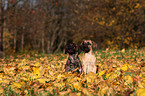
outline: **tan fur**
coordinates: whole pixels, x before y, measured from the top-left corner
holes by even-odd
[[[92,72],[96,74],[96,58],[92,51],[93,42],[90,40],[84,40],[83,42],[87,43],[88,42],[92,45],[88,45],[90,49],[90,51],[89,52],[84,54],[82,57],[82,59],[83,71],[87,74],[90,72]]]

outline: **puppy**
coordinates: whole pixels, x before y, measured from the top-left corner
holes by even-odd
[[[86,53],[82,56],[82,60],[83,70],[85,73],[85,74],[89,74],[87,73],[92,72],[96,74],[96,58],[92,51],[93,43],[95,42],[93,42],[90,40],[83,40],[81,44],[81,50],[85,52]],[[95,47],[97,46],[95,43]]]
[[[69,56],[65,66],[65,71],[67,72],[72,71],[70,72],[75,72],[82,73],[83,69],[82,68],[81,62],[78,56],[80,53],[81,52],[79,47],[75,44],[71,42],[72,43],[68,43],[66,46],[65,53],[66,55],[68,52]]]

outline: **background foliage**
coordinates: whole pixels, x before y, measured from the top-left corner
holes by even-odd
[[[75,43],[79,44],[84,39],[90,39],[98,43],[98,48],[109,48],[113,49],[132,48],[139,48],[145,46],[145,0],[80,0],[23,0],[1,0],[1,20],[1,24],[0,29],[4,31],[1,31],[0,37],[3,38],[3,45],[0,49],[4,49],[5,53],[10,53],[19,51],[24,52],[32,50],[45,53],[43,52],[51,53],[61,51],[63,51],[66,44],[69,39],[74,40]]]

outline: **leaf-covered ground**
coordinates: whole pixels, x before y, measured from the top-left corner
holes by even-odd
[[[22,95],[29,96],[42,95],[40,96],[59,95],[82,96],[95,96],[93,95],[100,96],[105,96],[103,95],[112,96],[125,96],[145,96],[145,49],[131,49],[129,50],[120,50],[122,51],[116,50],[117,51],[102,50],[94,51],[95,54],[97,59],[96,67],[98,68],[98,72],[96,74],[90,73],[88,75],[82,74],[81,75],[77,74],[73,74],[64,72],[64,68],[68,55],[60,53],[58,54],[41,54],[43,55],[37,54],[25,54],[14,56],[10,56],[6,58],[0,59],[0,95],[17,96]],[[81,53],[80,57],[80,59],[82,55]]]

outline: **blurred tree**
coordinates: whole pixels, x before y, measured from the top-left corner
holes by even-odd
[[[137,48],[143,46],[143,40],[140,39],[143,38],[144,34],[145,34],[143,30],[144,24],[145,19],[143,18],[145,17],[144,8],[145,1],[143,0],[102,0],[96,1],[98,0],[93,0],[91,1],[93,2],[89,3],[89,7],[90,13],[92,13],[93,14],[91,18],[94,18],[94,22],[91,23],[96,23],[104,27],[98,27],[97,31],[101,31],[102,29],[104,32],[102,33],[105,33],[103,37],[105,37],[103,41],[106,42],[108,47],[117,48],[115,49],[122,48],[128,48],[132,47],[132,48],[136,47]],[[100,28],[101,30],[99,30]]]
[[[0,17],[1,17],[0,22],[1,26],[0,27],[0,32],[4,35],[0,35],[1,39],[0,42],[2,42],[4,37],[4,44],[0,43],[1,53],[3,49],[8,53],[19,51],[27,52],[28,51],[36,51],[46,53],[44,52],[50,53],[54,53],[60,51],[64,51],[67,40],[72,40],[78,44],[84,39],[90,39],[98,43],[98,48],[106,48],[108,47],[113,49],[130,48],[137,48],[145,46],[145,27],[144,29],[145,23],[145,1],[143,0],[5,0],[8,2],[4,4],[2,0],[1,1],[1,8],[2,8],[0,12],[3,13]],[[2,5],[5,4],[5,7]],[[4,48],[1,46],[4,45]]]
[[[4,53],[3,50],[3,38],[4,26],[5,28],[4,23],[7,23],[5,21],[7,18],[6,13],[7,15],[7,12],[13,9],[18,3],[22,1],[23,0],[0,0],[0,57],[2,57]]]
[[[1,0],[0,1],[0,57],[4,56],[3,55],[3,33],[4,21],[3,10],[3,6],[2,5],[3,1]]]

